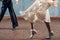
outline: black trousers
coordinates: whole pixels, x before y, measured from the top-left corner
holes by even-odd
[[[7,9],[8,8],[10,15],[12,23],[12,26],[15,26],[13,27],[18,26],[17,18],[13,8],[12,0],[3,0],[2,2],[2,6],[0,16],[0,22],[2,20],[5,13]]]

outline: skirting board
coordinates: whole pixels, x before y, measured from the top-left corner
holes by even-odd
[[[60,20],[60,17],[50,17],[52,21],[53,20]],[[10,20],[10,16],[4,16],[4,18],[2,19],[6,20]],[[18,21],[20,19],[24,19],[20,16],[17,16]]]

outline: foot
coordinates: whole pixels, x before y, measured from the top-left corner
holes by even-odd
[[[17,24],[13,26],[13,30],[15,30],[18,25]]]
[[[49,34],[49,37],[45,39],[51,39],[52,36],[54,36],[54,34],[52,30]]]
[[[34,29],[30,31],[32,32],[31,33],[30,38],[34,38],[32,37],[38,32]]]

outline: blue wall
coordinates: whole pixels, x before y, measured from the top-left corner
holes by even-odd
[[[17,16],[20,16],[19,11],[23,11],[27,9],[34,1],[32,0],[19,0],[19,5],[17,7],[15,4],[15,0],[12,0],[13,2],[14,9]],[[50,12],[50,15],[53,16],[60,16],[60,3],[58,3],[58,7],[54,8],[56,7],[51,7],[49,8]],[[9,16],[9,11],[7,10],[5,15],[8,16]],[[2,3],[0,1],[0,9],[1,9],[1,5]],[[60,2],[60,0],[57,1]],[[1,11],[2,10],[0,10],[0,11]]]

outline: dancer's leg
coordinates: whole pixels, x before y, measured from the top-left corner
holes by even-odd
[[[50,37],[53,36],[53,32],[52,32],[50,27],[49,22],[45,22],[47,28],[49,33],[49,35],[48,39],[52,38]]]
[[[11,0],[8,7],[11,19],[13,28],[14,30],[18,25],[18,23],[16,15],[14,11],[12,2]]]
[[[3,0],[2,5],[0,16],[0,23],[2,19],[3,19],[5,12],[7,8],[7,4],[6,6]]]
[[[33,23],[29,23],[31,24],[31,33],[30,38],[31,38],[38,32],[34,29],[33,24]]]

